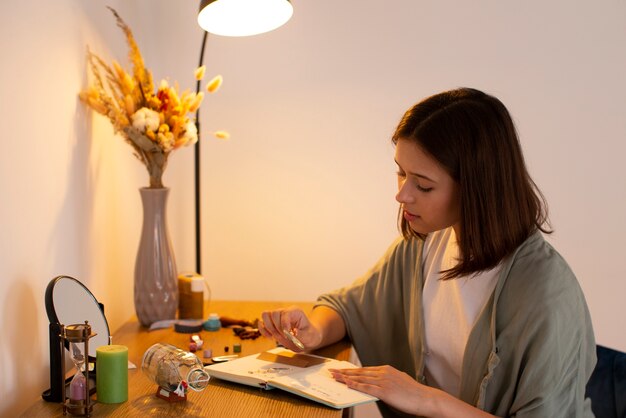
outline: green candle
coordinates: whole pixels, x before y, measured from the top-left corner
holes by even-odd
[[[97,401],[103,403],[120,403],[128,400],[128,347],[120,345],[107,345],[96,348],[96,379]]]

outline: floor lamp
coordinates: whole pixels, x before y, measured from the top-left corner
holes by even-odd
[[[268,32],[281,26],[289,20],[293,13],[293,8],[289,0],[201,0],[198,15],[198,23],[204,31],[202,41],[198,68],[204,64],[204,54],[208,33],[225,36],[249,36]],[[196,270],[197,274],[202,274],[201,267],[201,224],[200,183],[201,178],[200,149],[201,144],[200,117],[200,107],[196,112],[196,122],[198,134],[198,140],[195,145],[194,156],[195,205]],[[200,92],[200,81],[196,83],[196,93]]]

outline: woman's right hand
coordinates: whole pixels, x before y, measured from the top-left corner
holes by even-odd
[[[296,352],[313,349],[318,347],[322,339],[321,331],[315,327],[304,312],[296,306],[292,306],[288,308],[268,311],[264,311],[261,316],[258,326],[260,333],[266,337],[275,339],[280,344]],[[296,345],[285,333],[289,333],[303,344],[304,349]]]

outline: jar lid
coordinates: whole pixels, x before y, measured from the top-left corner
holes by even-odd
[[[203,292],[204,290],[204,279],[200,276],[194,276],[196,277],[192,277],[190,285],[191,291],[192,292]]]

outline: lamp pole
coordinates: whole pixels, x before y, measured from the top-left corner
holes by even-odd
[[[201,275],[201,216],[200,187],[200,147],[201,143],[200,116],[200,107],[197,108],[196,115],[197,141],[194,150],[194,173],[195,195],[195,238],[196,260],[196,273]],[[203,66],[205,46],[208,36],[208,32],[203,30],[204,34],[203,35],[200,53],[199,63],[198,67]],[[196,94],[198,94],[200,90],[201,80],[197,80],[196,87]]]

